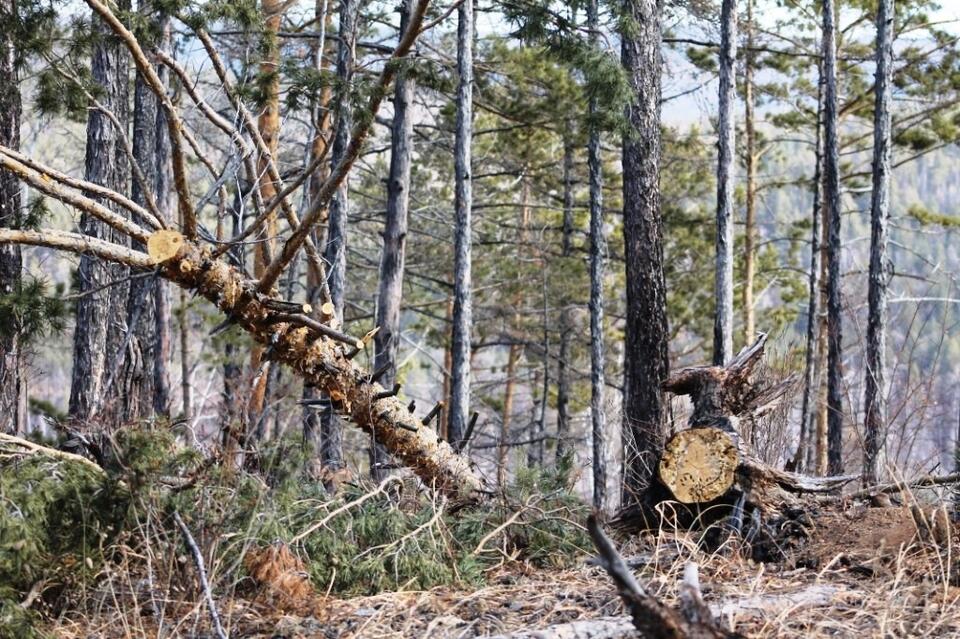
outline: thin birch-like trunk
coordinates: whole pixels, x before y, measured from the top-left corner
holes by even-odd
[[[878,482],[878,464],[884,438],[886,414],[885,380],[886,376],[885,363],[887,304],[887,288],[890,276],[890,266],[887,255],[892,150],[890,105],[893,46],[894,0],[879,0],[876,22],[876,65],[871,215],[871,237],[869,270],[867,342],[866,355],[864,417],[864,463],[862,480],[865,486]]]
[[[589,230],[590,247],[589,251],[590,293],[589,308],[590,316],[591,364],[590,378],[591,388],[591,439],[593,494],[593,506],[599,511],[603,510],[606,500],[606,420],[604,400],[605,382],[605,341],[603,328],[604,284],[606,245],[604,233],[602,149],[600,132],[596,126],[591,126],[588,139],[589,204],[590,213]],[[598,0],[590,0],[588,7],[587,24],[592,44],[595,48],[599,44],[598,27]],[[591,96],[588,106],[589,113],[592,117],[598,110],[597,97]]]
[[[713,363],[722,366],[733,356],[733,235],[735,126],[733,108],[736,93],[735,72],[737,41],[737,23],[736,0],[722,0],[721,27],[718,136],[716,261],[715,274],[715,311]]]
[[[466,0],[458,6],[458,51],[457,56],[458,86],[456,102],[455,161],[454,298],[452,342],[451,395],[450,399],[448,433],[450,441],[461,441],[467,426],[470,401],[471,361],[472,294],[471,238],[472,178],[473,94],[473,47],[475,35],[474,20],[474,0]]]

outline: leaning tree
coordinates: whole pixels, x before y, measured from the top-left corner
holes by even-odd
[[[114,189],[66,174],[6,146],[0,146],[0,170],[48,196],[113,229],[111,240],[55,229],[0,228],[0,244],[43,246],[123,265],[140,272],[151,272],[216,305],[228,322],[246,331],[263,351],[263,358],[285,365],[328,397],[334,406],[431,485],[461,500],[477,499],[486,491],[485,483],[472,464],[419,419],[397,398],[398,387],[385,388],[378,382],[386,367],[369,372],[353,360],[372,338],[349,336],[337,328],[328,291],[322,291],[319,308],[282,298],[279,284],[303,254],[311,268],[322,275],[325,266],[311,235],[324,221],[330,202],[360,154],[380,105],[403,61],[424,29],[429,0],[414,0],[404,30],[368,91],[364,109],[356,117],[343,151],[300,215],[292,196],[329,158],[324,154],[314,157],[298,175],[284,179],[277,164],[278,150],[244,100],[243,89],[232,82],[221,51],[202,21],[186,15],[173,16],[190,29],[204,50],[222,91],[237,117],[230,121],[207,103],[187,71],[167,53],[147,45],[102,0],[86,0],[96,19],[126,48],[146,86],[159,102],[169,136],[177,219],[175,223]],[[172,100],[156,67],[165,66],[179,82],[186,104],[225,137],[248,174],[269,182],[268,197],[258,198],[255,218],[232,238],[218,241],[203,229],[203,208],[208,198],[196,202],[189,189],[188,163],[196,161],[210,169],[190,127],[196,126]],[[282,241],[252,278],[229,255],[232,245],[264,237],[278,217]],[[227,168],[212,174],[228,175]]]

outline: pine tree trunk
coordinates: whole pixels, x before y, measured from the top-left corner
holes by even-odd
[[[129,271],[124,265],[104,262],[94,256],[82,255],[78,270],[79,292],[85,294],[77,301],[73,350],[73,366],[69,408],[70,416],[79,421],[87,421],[100,412],[106,418],[115,413],[115,396],[104,397],[108,370],[117,360],[123,337],[119,327],[124,324],[129,284],[119,283],[93,292],[111,282],[123,280]],[[129,165],[122,146],[121,135],[103,112],[92,107],[88,115],[86,138],[85,179],[121,193],[126,193]],[[128,120],[128,54],[123,44],[113,37],[113,32],[94,16],[94,25],[103,37],[92,47],[91,78],[98,88],[97,101],[124,125]],[[120,245],[129,245],[129,238],[88,215],[81,214],[80,229],[86,235],[107,240]],[[104,205],[113,208],[110,203],[103,201]]]
[[[242,361],[238,353],[238,349],[233,340],[227,338],[224,343],[223,364],[223,388],[220,413],[221,441],[227,468],[232,469],[240,465],[238,451],[242,450],[246,429],[245,409],[246,403],[242,400],[247,390],[244,386]],[[234,192],[229,212],[231,219],[231,236],[235,237],[241,232],[244,226],[243,200],[244,196],[238,187]],[[229,250],[230,262],[237,264],[246,264],[245,248],[243,243],[238,243]]]
[[[864,416],[864,464],[862,481],[866,485],[872,485],[878,481],[878,459],[883,446],[886,412],[886,404],[884,395],[887,300],[887,288],[890,270],[887,255],[888,220],[890,212],[891,134],[890,98],[893,55],[892,40],[894,0],[879,0],[876,20],[877,36],[874,124],[874,149],[872,179],[871,225],[871,244],[869,270],[867,343],[866,356]]]
[[[26,432],[26,398],[21,349],[19,338],[19,321],[14,321],[11,325],[0,327],[0,433],[16,434]],[[0,30],[0,145],[19,150],[20,136],[21,99],[17,67],[17,57],[12,35],[8,30]],[[21,224],[22,187],[15,176],[0,170],[0,228],[19,228]],[[22,261],[20,246],[15,244],[0,245],[0,295],[14,294],[20,288]],[[15,0],[0,0],[0,15],[6,23],[16,19],[17,4]]]
[[[314,106],[312,114],[313,134],[308,161],[321,157],[330,143],[332,120],[329,107],[332,97],[332,90],[328,85],[321,89],[318,101]],[[332,55],[328,55],[326,34],[332,27],[332,14],[329,10],[329,0],[316,0],[315,13],[322,35],[314,47],[314,68],[319,72],[330,67]],[[302,426],[303,439],[311,460],[320,449],[320,414],[308,405],[304,405]],[[308,263],[307,270],[307,285],[306,302],[316,309],[320,307],[322,299],[321,290],[326,283],[322,280],[322,275]],[[311,201],[316,199],[320,186],[329,174],[329,164],[323,163],[308,180],[306,200]],[[306,401],[317,399],[318,395],[314,387],[305,381],[301,398]],[[324,234],[323,242],[318,237],[314,238],[315,246],[321,247],[326,245],[325,231],[327,225],[323,223],[315,235]]]
[[[663,265],[662,224],[659,184],[659,170],[661,150],[660,117],[661,24],[659,4],[653,0],[627,0],[623,6],[625,22],[629,26],[621,36],[621,57],[635,100],[626,113],[633,131],[624,137],[622,153],[623,175],[623,207],[626,274],[626,324],[624,354],[624,471],[623,502],[628,503],[639,501],[650,485],[659,452],[662,448],[665,405],[660,385],[668,373],[666,298]]]
[[[753,35],[754,30],[753,17],[753,0],[747,0],[747,51],[744,62],[744,90],[746,149],[746,197],[744,231],[744,275],[743,292],[744,344],[751,344],[755,338],[755,318],[754,299],[756,222],[755,217],[757,185],[757,171],[758,155],[756,147],[754,70]]]
[[[171,382],[172,346],[172,307],[170,285],[159,278],[153,292],[153,301],[155,308],[154,350],[152,358],[154,384],[153,389],[153,410],[157,415],[168,416],[172,413]],[[155,141],[156,181],[155,197],[159,211],[167,220],[171,220],[176,209],[171,144],[166,112],[160,107],[157,113]],[[165,20],[163,24],[162,39],[159,45],[168,51],[171,46],[171,20]],[[166,86],[169,81],[169,69],[164,68],[157,71],[160,80]]]
[[[181,397],[182,403],[181,418],[189,424],[193,418],[191,371],[189,355],[189,346],[190,328],[188,318],[188,299],[185,291],[181,289],[179,299],[178,318],[181,383]]]
[[[122,383],[121,396],[123,402],[122,419],[132,421],[155,413],[166,414],[169,398],[168,376],[169,334],[163,314],[169,315],[169,304],[165,298],[162,281],[155,276],[132,280],[126,310],[126,325],[131,334],[126,337],[126,352],[120,354],[123,365],[118,378]],[[134,157],[150,191],[145,193],[138,180],[132,180],[132,200],[145,208],[150,197],[157,203],[157,208],[166,219],[169,209],[160,208],[160,203],[168,203],[169,197],[160,190],[171,187],[169,177],[163,175],[169,155],[164,139],[168,135],[158,99],[138,72],[135,81],[132,143]],[[169,43],[169,21],[156,16],[150,3],[144,3],[140,9],[141,16],[160,36],[159,46],[166,48]],[[155,70],[165,79],[166,66],[160,65]],[[134,248],[145,249],[141,242],[132,241]],[[134,219],[141,224],[146,224],[144,220]]]
[[[567,369],[568,360],[571,356],[570,345],[572,334],[570,301],[565,292],[560,317],[560,333],[559,356],[557,372],[557,432],[556,459],[559,460],[568,453],[568,441],[570,430],[569,403],[569,375]],[[572,256],[573,213],[574,147],[568,141],[564,146],[563,171],[564,190],[563,195],[564,206],[563,213],[562,256],[566,265]],[[545,362],[550,360],[545,357]]]
[[[379,290],[375,325],[380,328],[375,338],[375,369],[388,366],[381,383],[389,389],[396,380],[396,364],[399,352],[401,306],[403,295],[403,283],[409,200],[411,184],[411,165],[413,146],[413,117],[415,82],[411,74],[401,71],[397,76],[394,93],[394,110],[391,141],[391,156],[387,187],[386,217],[379,273]],[[374,479],[381,482],[385,473],[377,469],[388,460],[382,444],[374,443]],[[406,29],[413,0],[405,0],[401,9],[400,33]]]
[[[343,157],[346,151],[353,120],[350,106],[349,89],[354,67],[354,43],[357,31],[356,20],[358,8],[358,0],[341,0],[339,14],[339,42],[337,52],[336,74],[342,90],[337,97],[337,121],[331,153],[331,166],[336,165]],[[328,277],[331,299],[335,309],[336,324],[342,325],[345,296],[348,199],[348,186],[345,180],[330,203],[327,243],[323,257],[329,266]],[[321,459],[324,465],[334,471],[343,466],[342,425],[332,410],[327,410],[321,416]]]
[[[822,201],[821,194],[822,170],[822,141],[823,85],[822,77],[818,79],[817,106],[815,129],[815,144],[814,171],[812,188],[811,253],[809,280],[808,318],[807,323],[803,394],[801,408],[799,442],[793,461],[794,470],[801,472],[808,468],[815,468],[815,463],[811,463],[812,457],[811,435],[815,434],[816,424],[816,407],[819,394],[821,365],[818,350],[818,338],[820,318],[821,277],[821,232]],[[819,75],[822,76],[822,64],[818,64]]]
[[[603,510],[606,500],[606,421],[604,401],[605,381],[605,346],[603,326],[604,282],[606,247],[604,232],[602,151],[600,133],[596,126],[591,126],[588,139],[589,200],[590,215],[589,228],[590,248],[589,257],[590,279],[590,298],[589,303],[590,319],[591,363],[591,436],[593,487],[593,506],[599,511]],[[598,0],[590,0],[588,7],[587,24],[593,46],[598,46]],[[590,116],[596,114],[598,108],[596,96],[591,96],[588,106]]]
[[[824,163],[824,203],[829,221],[827,253],[828,265],[827,296],[828,366],[827,376],[828,442],[828,472],[836,476],[843,472],[842,446],[843,442],[842,354],[841,277],[840,271],[841,239],[838,120],[835,8],[834,0],[823,0],[823,52],[825,85],[824,124],[825,136]]]
[[[466,0],[458,6],[458,87],[456,103],[455,162],[454,297],[452,336],[451,392],[449,413],[448,434],[450,441],[460,441],[465,434],[470,403],[472,302],[471,249],[472,169],[471,158],[473,127],[473,47],[475,34],[474,21],[474,0]]]
[[[735,126],[733,108],[736,93],[735,70],[737,39],[737,23],[736,0],[723,0],[721,11],[721,28],[718,137],[716,269],[715,274],[715,285],[714,364],[722,366],[733,356],[733,246],[734,170]]]
[[[520,348],[517,344],[511,344],[508,353],[508,360],[506,368],[506,381],[502,413],[497,472],[498,484],[502,490],[506,487],[510,441],[510,430],[513,411],[516,365],[519,356]]]
[[[278,149],[280,126],[280,59],[279,34],[286,2],[282,0],[261,0],[261,15],[264,22],[264,43],[266,48],[260,66],[260,74],[265,80],[262,87],[265,100],[258,119],[257,126],[270,155],[276,157]],[[248,403],[248,412],[251,422],[260,425],[266,417],[264,411],[270,373],[270,363],[262,360],[263,349],[256,345],[251,351],[251,366],[254,383]],[[277,216],[275,211],[265,220],[260,237],[254,248],[254,277],[261,278],[276,251],[276,238],[278,234]],[[261,154],[257,159],[257,174],[256,179],[261,201],[265,203],[273,201],[277,194],[277,189],[268,172],[269,158]]]

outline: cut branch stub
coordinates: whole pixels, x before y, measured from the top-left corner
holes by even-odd
[[[738,448],[733,436],[725,431],[714,428],[693,428],[676,433],[668,442],[661,457],[658,469],[660,481],[667,487],[678,501],[687,504],[709,502],[724,495],[734,484],[736,470],[740,460]]]
[[[184,237],[181,233],[173,230],[160,230],[151,234],[148,239],[147,246],[148,254],[155,264],[162,264],[175,257],[183,245]]]

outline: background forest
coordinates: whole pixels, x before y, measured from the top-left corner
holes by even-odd
[[[483,581],[485,545],[522,523],[530,561],[585,548],[584,535],[550,519],[509,519],[536,496],[582,517],[588,504],[608,514],[644,501],[654,473],[650,456],[687,423],[691,402],[660,390],[670,371],[710,362],[720,366],[767,334],[762,380],[792,380],[776,409],[737,425],[742,438],[765,464],[818,476],[858,474],[862,484],[957,472],[960,455],[960,289],[960,149],[960,12],[921,0],[762,0],[457,2],[334,0],[75,2],[0,0],[0,432],[87,457],[134,496],[102,520],[123,531],[140,507],[170,528],[170,512],[184,528],[261,520],[244,544],[281,539],[306,556],[337,555],[345,572],[309,562],[312,587],[351,593]],[[483,519],[458,519],[456,538],[477,550],[447,565],[442,549],[430,546],[428,567],[392,542],[432,530],[441,493],[476,480],[511,497]],[[396,559],[352,566],[348,551],[317,535],[307,503],[323,503],[327,517],[375,488],[374,497],[345,524],[359,550],[385,547]],[[166,267],[181,243],[225,264],[270,316],[254,317],[234,304],[231,280],[219,291],[187,267]],[[337,352],[333,360],[383,387],[372,397],[328,381],[342,374],[289,345],[278,326],[300,327]],[[40,580],[0,550],[0,570],[20,599]],[[405,494],[428,504],[410,520],[376,513]],[[384,422],[431,433],[415,450],[381,431]],[[201,538],[208,564],[227,561],[230,549]],[[374,414],[378,402],[396,396],[407,411]],[[175,252],[161,258],[153,239],[170,232]],[[47,474],[44,461],[30,471],[39,487]],[[61,553],[50,540],[36,551],[47,558]],[[443,488],[418,494],[415,477]],[[170,475],[190,478],[169,496]],[[15,544],[22,533],[0,533],[0,543]],[[396,480],[409,486],[398,496],[385,489]],[[217,489],[194,491],[214,475]],[[15,491],[12,473],[0,486]]]

